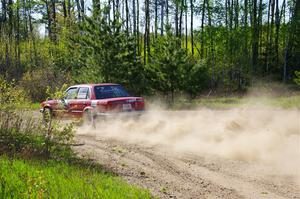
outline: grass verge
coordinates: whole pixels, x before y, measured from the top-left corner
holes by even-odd
[[[24,102],[25,103],[16,104],[16,106],[14,108],[18,110],[39,110],[41,107],[40,103],[36,103]]]
[[[202,98],[191,100],[182,99],[175,102],[171,109],[193,109],[202,107],[212,109],[226,109],[237,108],[242,106],[255,107],[267,107],[271,108],[294,109],[300,109],[300,95],[294,95],[296,96],[273,97],[265,97],[261,96],[257,97],[248,97],[244,98],[240,97],[220,97]]]
[[[103,172],[99,168],[91,166],[92,167],[71,164],[55,160],[47,160],[43,161],[34,159],[27,160],[15,158],[11,159],[6,156],[0,156],[0,198],[117,198],[151,198],[150,192],[127,184],[118,177],[114,176],[111,174]]]
[[[108,173],[102,170],[101,166],[85,159],[79,159],[74,153],[71,148],[74,134],[73,128],[73,124],[64,124],[53,122],[47,125],[35,118],[27,112],[0,110],[0,198],[151,198],[152,196],[148,191],[128,184],[120,178],[111,173]]]

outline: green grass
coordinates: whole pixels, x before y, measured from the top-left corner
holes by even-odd
[[[244,97],[246,98],[238,97],[217,97],[201,98],[193,100],[189,100],[183,99],[176,101],[172,108],[175,109],[191,109],[199,107],[203,107],[213,109],[226,109],[235,108],[243,106],[264,107],[274,108],[293,109],[300,109],[300,95],[294,95],[296,96],[274,97],[265,97],[261,96],[257,97]]]
[[[62,126],[58,123],[53,122],[51,128],[45,127],[43,123],[36,121],[32,115],[26,115],[29,111],[12,110],[8,111],[0,109],[0,199],[5,198],[89,198],[151,198],[150,192],[128,184],[120,178],[111,173],[107,173],[98,165],[92,163],[88,160],[79,158],[75,156],[70,145],[73,141],[73,137],[74,133],[72,124]],[[117,151],[125,152],[122,148]]]
[[[41,107],[40,103],[35,103],[26,102],[17,104],[16,105],[14,108],[21,110],[37,110],[41,108]]]
[[[284,97],[266,98],[258,98],[260,99],[260,103],[264,104],[264,105],[272,107],[276,107],[288,109],[295,108],[300,109],[300,97],[299,95],[297,96]]]
[[[118,177],[105,173],[98,168],[70,164],[53,160],[25,160],[16,158],[12,159],[8,158],[5,156],[0,157],[0,198],[80,198],[144,198],[152,198],[149,192],[127,184]]]

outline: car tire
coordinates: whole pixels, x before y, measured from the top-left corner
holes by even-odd
[[[91,110],[86,110],[85,112],[84,110],[83,117],[83,122],[89,126],[93,126],[91,127],[95,128],[95,117],[92,112]]]

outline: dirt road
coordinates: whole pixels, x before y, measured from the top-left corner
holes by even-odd
[[[147,126],[146,130],[136,123],[125,124],[115,123],[105,126],[98,127],[96,132],[92,133],[88,130],[80,131],[76,138],[81,145],[74,147],[79,154],[90,158],[99,163],[109,170],[121,176],[130,183],[149,189],[154,195],[163,198],[283,198],[300,198],[300,187],[297,181],[297,176],[288,172],[282,172],[276,168],[277,161],[272,161],[268,164],[264,161],[259,161],[259,158],[253,159],[253,155],[248,158],[235,158],[241,156],[231,156],[223,152],[226,148],[222,148],[222,152],[202,153],[203,147],[198,147],[191,141],[199,138],[191,135],[191,125],[185,126],[183,136],[174,130],[174,126],[182,132],[182,126],[177,124],[185,124],[189,121],[174,120],[183,117],[181,113],[173,117],[155,117],[155,121],[147,119],[143,119],[143,126]],[[288,150],[292,162],[282,161],[281,167],[288,163],[296,167],[296,173],[299,168],[297,157],[300,153],[298,125],[298,112],[290,113],[296,119],[289,124],[288,133],[282,133],[276,125],[276,115],[272,113],[272,119],[268,113],[255,119],[260,121],[267,115],[269,119],[275,123],[265,124],[261,127],[256,123],[256,132],[265,132],[261,129],[267,129],[268,140],[274,141],[274,135],[268,131],[280,132],[281,142],[275,142],[275,146],[265,141],[261,146],[259,142],[248,145],[244,143],[245,154],[249,154],[250,149],[262,157],[274,154],[274,150],[271,146],[281,149],[279,143],[286,148],[285,142],[291,147],[290,138],[296,139],[296,149],[294,158]],[[222,131],[222,142],[227,148],[232,145],[238,130],[244,136],[253,122],[252,120],[244,124],[242,114],[239,110],[234,117],[228,113],[206,113],[206,117],[210,116],[227,131]],[[209,121],[205,120],[206,127],[210,127],[209,134],[215,133]],[[149,127],[153,131],[159,132],[155,140],[149,131]],[[240,155],[244,152],[240,146],[234,147]],[[214,134],[214,143],[221,143]],[[228,132],[235,131],[226,141]],[[253,140],[263,140],[264,136],[258,134],[259,138]],[[178,147],[177,143],[183,143],[187,146]],[[192,119],[205,119],[194,115]],[[170,136],[169,130],[173,130],[174,137]],[[245,138],[251,140],[254,134]],[[166,143],[166,137],[173,142]],[[217,131],[223,130],[218,124]],[[152,121],[152,126],[144,123]],[[168,131],[167,137],[161,136]],[[275,130],[268,128],[275,125]],[[136,134],[137,129],[143,133]],[[287,113],[285,113],[286,118],[290,121]],[[238,116],[239,120],[231,121]],[[194,126],[200,126],[193,121]],[[191,149],[191,145],[193,150],[181,150],[183,149]],[[199,141],[199,145],[204,144]],[[189,139],[185,138],[188,134]],[[293,167],[289,167],[291,171]]]
[[[228,160],[217,157],[203,157],[192,154],[185,154],[169,153],[167,149],[152,147],[147,147],[137,144],[127,144],[123,142],[111,139],[95,139],[95,137],[85,136],[76,136],[80,142],[85,144],[76,147],[76,151],[83,155],[93,159],[101,164],[106,168],[118,174],[124,178],[129,182],[151,190],[152,193],[162,198],[273,198],[300,198],[300,191],[295,182],[287,176],[266,176],[260,175],[261,167],[257,169],[252,165],[239,161]]]

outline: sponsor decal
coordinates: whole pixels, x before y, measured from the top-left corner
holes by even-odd
[[[98,106],[97,105],[97,100],[92,100],[91,102],[91,106],[94,107]]]

